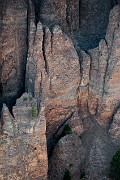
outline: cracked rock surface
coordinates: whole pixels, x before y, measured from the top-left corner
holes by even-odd
[[[1,44],[1,56],[0,63],[2,68],[0,73],[1,75],[0,79],[1,79],[2,92],[3,94],[4,102],[8,104],[9,104],[10,99],[11,101],[15,98],[19,96],[23,93],[24,89],[24,85],[25,69],[27,53],[27,5],[25,0],[15,1],[11,0],[9,2],[6,0],[0,2],[2,3],[0,4],[2,13],[1,14]]]
[[[2,42],[1,46],[0,73],[0,115],[1,123],[0,146],[2,163],[0,166],[2,173],[0,179],[21,179],[62,180],[65,172],[68,169],[73,180],[79,180],[81,173],[84,172],[85,178],[91,180],[104,180],[108,178],[110,162],[117,149],[120,145],[120,52],[120,5],[113,6],[118,2],[114,1],[107,1],[104,5],[104,11],[100,12],[103,5],[103,1],[98,2],[94,0],[90,1],[90,4],[87,0],[82,2],[71,0],[68,4],[68,1],[51,1],[47,0],[43,1],[15,1],[10,0],[8,3],[6,0],[2,2],[2,18],[0,22],[2,26],[1,36]],[[88,39],[97,36],[98,40],[96,44]],[[49,163],[49,173],[47,178],[48,165]],[[4,101],[10,110],[3,104]],[[65,130],[66,125],[70,131]],[[99,20],[99,26],[96,25]],[[27,92],[22,95],[23,91]],[[21,96],[17,101],[15,100]],[[30,116],[36,116],[35,118]]]

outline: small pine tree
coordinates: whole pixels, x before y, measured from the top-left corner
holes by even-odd
[[[111,179],[118,180],[120,180],[120,148],[119,148],[115,155],[114,155],[110,164],[111,164],[110,169],[110,174],[109,174]]]
[[[85,175],[85,171],[82,167],[82,169],[80,169],[80,179],[84,179]]]
[[[69,124],[65,124],[62,134],[62,136],[64,136],[68,134],[71,134],[72,133],[71,126],[70,128]]]
[[[71,175],[69,170],[67,169],[65,172],[63,179],[64,180],[71,180]]]
[[[37,112],[36,108],[32,105],[31,111],[32,117],[33,118],[35,118],[37,116]]]

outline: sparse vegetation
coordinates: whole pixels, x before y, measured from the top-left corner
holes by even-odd
[[[69,168],[72,168],[73,166],[73,164],[69,164]]]
[[[23,97],[23,101],[27,101],[28,99],[28,97]]]
[[[85,176],[85,170],[84,169],[80,169],[80,180],[84,178]]]
[[[69,170],[67,169],[65,172],[63,179],[64,180],[71,180],[71,175]]]
[[[71,134],[72,133],[71,126],[70,128],[69,124],[65,124],[62,134],[64,136],[67,134]]]
[[[32,105],[31,112],[33,118],[35,118],[37,115],[37,111],[34,105]]]
[[[116,180],[120,180],[120,148],[119,148],[115,155],[114,155],[110,164],[111,164],[110,169],[110,175],[109,173],[110,178]]]

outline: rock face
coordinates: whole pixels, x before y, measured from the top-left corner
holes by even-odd
[[[54,1],[46,0],[41,3],[40,19],[43,20],[41,21],[47,23],[50,27],[53,23],[61,26],[65,32],[71,32],[71,31],[79,29],[79,0],[72,0],[68,1],[64,0],[60,1],[56,0],[58,1],[52,0]]]
[[[120,146],[120,109],[118,109],[113,118],[113,122],[111,124],[109,131],[113,142],[118,146]]]
[[[71,134],[69,135],[64,136],[66,137],[61,138],[59,142],[56,146],[53,153],[54,154],[50,160],[49,175],[49,179],[51,180],[55,179],[62,180],[67,169],[70,171],[71,177],[72,177],[76,180],[80,179],[80,169],[82,162],[84,158],[84,149],[81,142],[80,138],[75,134]],[[72,153],[72,157],[71,155]]]
[[[1,180],[6,179],[4,180],[13,179],[27,179],[29,180],[34,179],[46,180],[47,178],[48,164],[47,159],[46,138],[45,134],[46,130],[46,122],[44,112],[44,107],[42,107],[40,113],[39,111],[39,115],[37,115],[37,105],[36,100],[32,98],[32,96],[26,93],[24,94],[23,94],[21,98],[17,100],[16,106],[13,109],[13,111],[15,118],[12,117],[9,112],[6,106],[3,107],[3,114],[4,124],[2,128],[3,128],[3,133],[0,137],[0,145],[1,143],[0,149],[1,153],[0,154],[0,173],[1,171],[0,178]]]
[[[92,115],[93,114],[97,116],[99,122],[104,124],[109,123],[110,117],[111,119],[112,114],[117,107],[119,103],[120,96],[119,92],[118,92],[120,88],[119,85],[119,61],[120,55],[119,50],[120,52],[119,41],[120,43],[119,36],[120,31],[119,26],[119,6],[116,6],[111,13],[110,17],[113,16],[110,20],[110,27],[109,25],[107,33],[108,32],[106,36],[106,42],[105,40],[101,40],[98,48],[89,51],[89,55],[84,53],[84,52],[81,53],[82,63],[81,65],[82,69],[82,78],[81,83],[79,89],[79,102],[80,112],[82,115],[89,111]],[[111,24],[114,24],[113,27]]]
[[[1,40],[1,56],[0,63],[2,67],[1,69],[0,76],[2,89],[3,93],[4,101],[6,104],[9,100],[10,97],[12,102],[12,99],[18,97],[24,90],[24,85],[25,67],[26,63],[27,47],[27,18],[27,5],[25,0],[19,0],[14,2],[13,0],[8,1],[6,0],[2,0],[0,5],[1,11]]]
[[[46,146],[48,147],[49,163],[49,179],[53,180],[62,180],[66,169],[69,169],[73,180],[79,180],[81,173],[84,173],[85,178],[90,180],[95,179],[99,180],[108,179],[109,168],[111,159],[120,143],[120,111],[120,36],[120,6],[116,5],[112,10],[109,17],[109,22],[105,38],[103,35],[107,26],[107,19],[109,12],[115,1],[106,1],[103,14],[100,13],[103,6],[103,1],[98,5],[98,1],[80,1],[82,2],[72,0],[70,1],[53,1],[45,0],[40,3],[36,0],[26,4],[26,1],[20,1],[15,3],[12,1],[4,1],[3,5],[2,24],[3,29],[2,32],[2,61],[0,61],[0,85],[3,85],[0,89],[0,109],[2,109],[2,101],[6,102],[5,100],[16,96],[24,89],[29,94],[25,94],[19,99],[11,112],[15,118],[10,115],[5,105],[1,114],[3,120],[1,127],[2,134],[0,136],[1,141],[0,145],[1,151],[0,162],[4,162],[0,166],[2,173],[0,177],[2,179],[30,179],[47,179],[47,150]],[[90,31],[96,37],[96,32],[100,39],[98,47],[90,50],[91,45],[86,43],[85,39],[89,34]],[[72,132],[69,135],[64,132],[66,126]],[[94,20],[95,12],[92,8],[96,6],[97,14]],[[17,16],[18,20],[14,19],[16,10],[18,11]],[[104,14],[106,18],[103,24],[103,18]],[[28,34],[28,44],[25,43]],[[100,20],[99,27],[97,27],[98,20]],[[26,58],[27,47],[28,48],[27,61]],[[9,24],[13,25],[8,30]],[[47,146],[46,141],[45,132],[47,136]],[[63,33],[67,32],[69,37]],[[89,51],[84,51],[84,47]],[[35,13],[34,10],[33,5],[35,5]],[[10,44],[8,44],[8,35]],[[26,66],[26,74],[24,73]]]
[[[107,32],[106,39],[106,43],[103,39],[99,44],[99,48],[91,51],[89,52],[90,54],[92,65],[91,64],[90,75],[90,80],[91,78],[89,89],[89,93],[88,104],[89,110],[92,114],[96,114],[96,116],[99,122],[105,124],[109,123],[109,121],[116,108],[119,106],[119,101],[120,97],[119,90],[120,89],[119,84],[120,84],[119,79],[119,66],[120,50],[119,41],[120,43],[119,36],[120,31],[119,24],[119,16],[120,18],[119,10],[119,6],[116,6],[111,13],[110,18],[112,15],[112,19],[110,19],[110,25]],[[115,24],[111,27],[111,23]],[[98,60],[97,62],[96,57],[97,55]],[[113,34],[111,38],[111,33]]]
[[[72,36],[72,38],[77,49],[78,46],[85,50],[97,46],[100,39],[105,37],[106,29],[107,28],[110,9],[115,5],[115,0],[106,0],[104,3],[104,0],[98,1],[100,0],[90,0],[92,1],[84,0],[60,0],[62,1],[54,0],[43,0],[39,2],[38,0],[34,0],[37,10],[37,19],[39,19],[42,23],[48,25],[46,26],[51,27],[56,24],[60,26],[64,32],[70,36]]]
[[[69,38],[62,33],[60,27],[56,26],[52,29],[52,35],[50,31],[47,27],[43,32],[42,24],[38,23],[37,30],[34,38],[30,39],[35,39],[33,47],[30,45],[27,68],[27,77],[26,81],[28,85],[26,90],[34,94],[38,101],[39,106],[42,98],[45,102],[45,109],[47,121],[47,134],[50,135],[56,131],[58,125],[59,125],[76,110],[77,106],[76,90],[78,86],[80,79],[80,74],[79,59],[72,43]],[[32,69],[32,74],[30,73]],[[34,31],[34,28],[31,29]]]
[[[57,136],[59,142],[60,129],[64,124],[70,120],[74,114],[77,114],[73,120],[80,119],[77,121],[82,121],[80,131],[83,125],[83,130],[80,134],[82,140],[86,150],[87,159],[84,159],[85,163],[86,175],[88,179],[94,178],[101,179],[105,178],[108,173],[109,165],[112,156],[115,152],[116,146],[112,143],[109,135],[107,126],[111,123],[111,119],[114,113],[119,106],[120,93],[119,92],[119,54],[120,56],[119,49],[119,6],[115,6],[113,10],[111,11],[109,24],[105,40],[103,39],[99,42],[99,47],[91,50],[87,53],[80,51],[80,57],[77,55],[73,45],[68,37],[66,37],[59,27],[55,26],[51,31],[47,28],[42,27],[41,23],[38,23],[35,34],[35,28],[32,23],[31,30],[31,39],[28,57],[26,83],[27,81],[27,91],[32,93],[37,98],[39,107],[41,100],[45,102],[45,112],[47,123],[48,151],[55,136]],[[60,160],[57,159],[53,160],[56,155],[56,150],[51,158],[52,165]],[[89,144],[87,139],[89,139],[91,146]],[[100,163],[96,165],[95,161]]]

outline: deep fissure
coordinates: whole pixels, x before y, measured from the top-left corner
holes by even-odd
[[[82,13],[84,13],[84,9],[85,7],[84,7],[84,4],[83,1],[79,1],[79,6],[81,6],[81,7],[79,7],[79,10],[80,12],[79,13],[79,23],[80,25],[78,25],[79,26],[79,30],[76,31],[74,30],[71,34],[70,36],[68,32],[69,37],[71,37],[72,40],[74,45],[78,53],[79,52],[79,50],[83,49],[83,50],[88,50],[92,48],[94,48],[99,45],[98,44],[101,39],[101,38],[104,38],[105,35],[105,31],[106,31],[107,25],[108,24],[108,16],[111,8],[117,3],[115,0],[111,0],[110,3],[109,3],[109,1],[106,2],[109,3],[110,5],[109,4],[110,7],[108,11],[106,16],[105,19],[107,19],[107,22],[106,25],[105,24],[106,28],[104,28],[103,34],[99,36],[99,38],[96,39],[95,41],[97,41],[94,43],[92,42],[92,37],[91,37],[91,40],[89,39],[90,38],[89,31],[91,30],[87,29],[87,31],[86,31],[86,29],[84,28],[84,26],[82,26],[82,22],[83,20],[81,21],[80,19],[82,18],[82,19],[84,19],[84,14],[82,15]],[[45,13],[44,1],[38,1],[38,0],[33,1],[33,4],[35,8],[35,21],[36,21],[36,23],[38,23],[40,19],[42,21],[43,25],[45,25],[51,28],[51,26],[55,25],[56,24],[57,25],[57,23],[56,22],[55,19],[53,19],[53,23],[52,24],[50,23],[51,25],[49,26],[49,20],[46,20],[42,18],[42,20],[41,17],[42,17],[42,13],[43,13],[43,8]],[[23,74],[24,77],[23,80],[24,82],[22,82],[23,83],[23,89],[20,90],[18,93],[18,96],[17,96],[11,99],[11,100],[9,100],[9,97],[8,100],[6,101],[6,100],[3,100],[4,103],[9,104],[7,106],[11,106],[10,108],[12,108],[13,105],[15,105],[15,103],[17,98],[20,97],[25,92],[25,73],[26,73],[26,69],[25,68],[23,68],[24,69],[24,72],[23,73],[24,75]],[[27,46],[27,52],[26,52],[26,57],[24,58],[25,59],[25,61],[27,61],[27,53],[28,53],[28,36],[29,36],[29,15],[27,14],[27,36],[26,36],[26,46]],[[80,31],[85,34],[81,36],[81,35],[79,36]],[[29,5],[28,5],[28,10],[27,11],[29,11]],[[83,9],[81,9],[82,8],[82,6],[84,7]],[[7,101],[11,101],[10,103],[8,102]],[[25,66],[26,66],[26,62],[25,62]],[[95,34],[92,35],[95,36]],[[46,65],[46,68],[47,68],[47,65]],[[96,17],[94,17],[95,19]],[[83,6],[82,3],[83,3]],[[64,32],[67,33],[67,32]],[[70,10],[70,8],[69,9]],[[44,44],[43,45],[44,46]],[[1,85],[2,86],[2,84]]]

